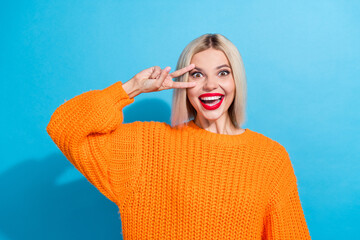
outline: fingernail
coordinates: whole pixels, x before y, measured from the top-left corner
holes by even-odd
[[[165,70],[169,72],[171,68],[172,67],[166,67]]]

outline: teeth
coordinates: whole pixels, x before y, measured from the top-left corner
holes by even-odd
[[[221,99],[222,96],[213,96],[211,97],[205,97],[199,98],[202,100],[217,100]]]
[[[210,104],[206,104],[206,105],[211,106],[218,104],[220,101],[221,100],[218,100]]]

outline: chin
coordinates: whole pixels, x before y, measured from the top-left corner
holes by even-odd
[[[206,113],[202,112],[202,114],[198,116],[202,118],[203,118],[209,121],[215,121],[221,118],[224,114],[225,113],[220,111],[218,112],[204,112]]]
[[[214,121],[218,120],[221,116],[222,115],[214,115],[216,116],[212,115],[211,116],[207,115],[203,115],[204,118],[209,121]]]

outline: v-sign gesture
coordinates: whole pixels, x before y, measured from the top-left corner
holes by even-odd
[[[161,67],[156,66],[146,69],[140,72],[127,82],[123,84],[123,87],[130,97],[134,97],[139,94],[142,93],[152,92],[176,88],[190,88],[195,86],[197,82],[176,82],[172,80],[172,79],[180,76],[192,70],[196,66],[193,64],[188,65],[188,66],[173,72],[169,74],[171,68],[167,67],[164,69],[159,68]]]

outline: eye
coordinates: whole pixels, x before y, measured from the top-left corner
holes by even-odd
[[[195,72],[190,75],[195,78],[202,77],[202,73],[198,72]]]
[[[225,76],[229,75],[230,72],[226,70],[224,70],[220,72],[219,73],[220,76]]]

